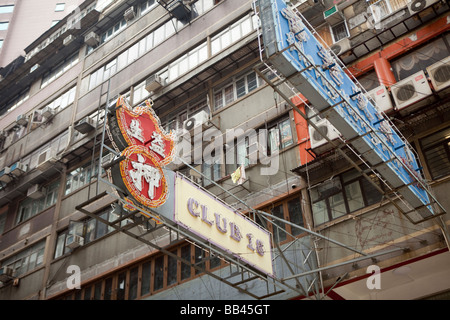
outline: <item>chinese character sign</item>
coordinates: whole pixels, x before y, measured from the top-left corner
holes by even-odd
[[[309,101],[317,110],[326,112],[326,117],[353,146],[395,188],[399,188],[401,194],[416,208],[426,206],[432,215],[428,194],[423,187],[424,181],[418,173],[419,166],[407,143],[372,102],[368,100],[356,84],[342,69],[329,49],[324,47],[305,25],[301,17],[282,0],[260,0],[259,4],[263,38],[268,59]]]
[[[162,169],[158,162],[146,149],[141,146],[130,146],[123,151],[122,156],[126,157],[120,163],[120,171],[125,185],[127,189],[136,200],[142,204],[149,207],[157,207],[161,205],[166,201],[167,195],[167,183]]]
[[[137,145],[145,147],[161,165],[166,165],[172,161],[175,143],[173,135],[165,133],[161,127],[159,120],[153,110],[149,101],[146,101],[142,104],[134,108],[129,107],[122,96],[117,100],[116,109],[116,118],[120,131],[128,146],[133,145]]]
[[[158,118],[154,112],[151,103],[147,101],[140,105],[133,108],[128,105],[123,97],[119,97],[113,111],[108,114],[108,125],[110,136],[115,146],[121,153],[122,159],[119,164],[120,176],[113,174],[114,183],[125,189],[129,196],[145,206],[155,208],[161,206],[166,201],[168,193],[168,185],[162,167],[172,161],[174,150],[174,138],[172,133],[168,134],[162,129]]]

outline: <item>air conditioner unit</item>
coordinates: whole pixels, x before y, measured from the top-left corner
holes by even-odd
[[[30,128],[33,130],[37,127],[44,123],[44,120],[42,115],[41,110],[34,110],[33,113],[31,120],[32,127]]]
[[[49,148],[39,154],[38,158],[38,162],[37,169],[41,171],[45,171],[49,169],[54,166],[54,165],[57,161],[57,159],[53,157],[53,149]]]
[[[336,5],[334,5],[334,6],[323,12],[324,18],[330,25],[334,25],[344,20],[344,17],[342,13],[341,13]]]
[[[306,107],[306,113],[307,117],[312,123],[316,124],[320,121],[322,120],[322,119],[318,111],[315,107],[311,106],[310,105],[307,109]]]
[[[4,267],[0,269],[0,281],[4,283],[6,283],[12,280],[13,278],[13,269],[10,267],[4,266]]]
[[[184,4],[182,0],[176,0],[169,4],[168,8],[167,9],[173,16],[179,20],[183,20],[188,18],[191,12],[190,8]]]
[[[337,42],[332,45],[330,49],[337,55],[340,55],[350,50],[351,48],[351,43],[349,38],[344,38]]]
[[[64,37],[63,44],[65,46],[66,46],[73,42],[75,39],[76,38],[72,35],[67,36],[65,39]]]
[[[12,177],[10,175],[10,167],[5,167],[1,170],[0,171],[0,181],[4,182],[5,183],[9,183],[12,179]]]
[[[79,132],[85,134],[95,129],[95,120],[87,116],[79,121],[75,126],[74,128]]]
[[[73,250],[83,245],[84,243],[84,238],[80,236],[76,235],[74,235],[68,234],[70,235],[67,235],[65,246]]]
[[[309,132],[310,136],[311,148],[314,152],[319,153],[327,150],[332,147],[328,144],[328,140],[324,136],[331,140],[337,139],[340,135],[338,131],[334,127],[327,119],[320,119],[315,125],[319,128],[320,132],[313,127],[309,125]]]
[[[48,106],[47,106],[42,109],[41,108],[41,113],[44,118],[48,118],[52,117],[55,113],[56,111],[55,109]]]
[[[439,2],[439,0],[413,0],[408,4],[408,8],[411,15],[413,15],[427,8],[433,4],[437,2]]]
[[[34,199],[38,199],[44,196],[45,194],[45,188],[42,187],[38,184],[36,184],[27,189],[27,197]]]
[[[450,86],[450,57],[448,57],[426,68],[428,74],[431,80],[434,90],[437,92],[441,90]]]
[[[17,124],[23,126],[27,125],[28,121],[26,115],[22,114],[18,116],[17,115],[16,122]]]
[[[99,41],[99,37],[95,32],[91,31],[86,35],[84,40],[86,44],[92,47],[98,45]]]
[[[414,104],[418,102],[431,95],[432,92],[424,72],[420,70],[420,72],[414,74],[396,83],[391,86],[391,93],[394,99],[396,106],[396,110],[401,110]],[[412,109],[408,110],[410,112],[420,107],[421,107],[421,103],[420,105],[415,105]]]
[[[386,86],[382,85],[373,89],[366,94],[366,97],[372,100],[372,103],[374,103],[376,108],[381,112],[388,113],[392,111],[393,111],[393,105],[390,96],[390,94]]]
[[[183,122],[183,129],[189,131],[200,125],[204,124],[205,123],[209,120],[209,116],[207,112],[205,111],[201,111],[189,118]]]
[[[101,162],[101,166],[104,168],[108,167],[110,163],[114,160],[114,156],[115,157],[113,153],[108,153],[108,154],[103,156]]]
[[[124,17],[126,21],[129,21],[135,18],[135,13],[134,8],[132,5],[131,7],[127,9],[124,13]]]
[[[150,93],[156,91],[162,87],[163,85],[163,81],[160,76],[159,76],[155,74],[151,76],[146,80],[146,85],[145,89]]]
[[[10,173],[17,177],[18,177],[24,174],[27,170],[27,165],[21,162],[15,162],[10,168]]]

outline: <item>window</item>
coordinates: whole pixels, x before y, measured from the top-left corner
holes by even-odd
[[[257,77],[255,72],[253,72],[249,74],[245,76],[244,76],[236,81],[236,94],[237,98],[239,98],[252,91],[257,88],[258,84]]]
[[[370,8],[376,22],[378,22],[390,15],[392,13],[404,7],[408,4],[409,0],[369,0]]]
[[[3,234],[6,221],[6,217],[7,215],[6,213],[2,213],[1,215],[0,213],[0,235]]]
[[[93,287],[91,286],[87,287],[84,291],[83,298],[83,300],[91,300],[92,291]]]
[[[18,213],[16,220],[16,225],[34,216],[44,210],[55,204],[57,199],[58,191],[60,183],[59,180],[47,186],[45,186],[39,191],[43,194],[38,199],[28,198],[20,202],[19,206]]]
[[[234,140],[234,144],[230,147],[231,142],[225,146],[225,151],[226,175],[231,175],[239,166],[244,165],[246,168],[250,163],[254,165],[253,161],[257,159],[251,155],[256,152],[257,144],[257,135],[249,136],[240,137]],[[252,160],[252,162],[249,161]]]
[[[126,27],[127,23],[125,19],[125,18],[122,17],[120,20],[115,23],[115,24],[100,35],[100,44],[101,44],[107,41],[120,31],[124,29]]]
[[[449,56],[450,52],[445,42],[441,37],[428,44],[394,60],[391,61],[392,68],[397,81],[404,79],[420,71],[425,70],[429,66]]]
[[[223,107],[244,96],[252,91],[258,87],[264,84],[264,81],[256,75],[256,72],[252,71],[252,72],[233,78],[230,82],[223,86],[214,90],[214,109],[217,110]]]
[[[450,174],[450,127],[449,127],[426,137],[420,140],[420,142],[427,166],[431,175],[432,179],[438,179],[446,176]]]
[[[202,95],[200,98],[190,102],[180,107],[166,117],[162,125],[164,129],[168,132],[172,130],[176,131],[176,130],[184,128],[183,127],[184,122],[189,118],[193,117],[197,114],[201,112],[205,112],[209,115],[210,112],[207,101]]]
[[[135,105],[141,102],[146,98],[149,96],[149,92],[145,89],[146,83],[146,81],[143,81],[134,87],[133,94],[132,105]]]
[[[212,55],[214,55],[245,36],[255,29],[254,25],[255,25],[253,16],[247,15],[238,21],[215,36],[211,40],[211,47]]]
[[[129,300],[133,300],[137,298],[138,288],[138,287],[139,267],[135,267],[131,269],[130,268],[129,285],[129,291],[128,298]]]
[[[151,269],[152,261],[148,261],[142,265],[142,274],[141,291],[141,295],[146,296],[144,295],[148,295],[151,291],[150,285],[151,275]]]
[[[188,53],[182,56],[178,60],[168,65],[168,80],[169,82],[174,80],[188,71],[191,70],[207,59],[208,56],[207,51],[207,46],[205,42],[192,50]]]
[[[65,3],[57,3],[55,8],[55,12],[60,12],[65,10]]]
[[[160,256],[154,260],[154,277],[153,288],[156,292],[157,291],[163,288],[164,284],[164,256]]]
[[[150,33],[111,61],[110,65],[114,67],[107,71],[108,66],[104,66],[89,75],[89,90],[91,90],[105,81],[114,74],[134,61],[175,33],[177,27],[173,27],[180,22],[176,18],[166,22]],[[208,48],[206,42],[199,45],[189,52],[180,57],[176,61],[165,67],[166,71],[157,73],[164,79],[168,81],[172,81],[197,66],[208,58]],[[221,44],[219,50],[225,45],[231,44],[231,41],[236,41],[244,35],[254,30],[254,17],[246,16],[222,32],[227,40],[222,41],[219,36],[218,40]],[[123,19],[100,36],[102,44],[127,25]],[[212,0],[203,0],[195,3],[198,14],[201,14],[212,6]],[[234,86],[231,88],[227,88],[226,97],[220,107],[235,100]],[[255,82],[256,76],[250,76],[245,84],[245,89],[248,93],[255,88]],[[145,7],[154,5],[155,1],[147,1],[141,6]],[[88,53],[94,49],[88,46]],[[239,88],[242,95],[244,87]],[[258,79],[258,85],[263,81]]]
[[[332,34],[334,42],[337,42],[345,38],[349,37],[349,34],[346,22],[345,20],[335,25],[331,26]]]
[[[221,164],[219,163],[214,163],[210,164],[203,162],[202,167],[202,172],[204,176],[203,182],[203,186],[208,186],[214,183],[210,180],[216,181],[222,178],[221,173]]]
[[[286,119],[286,117],[269,126],[268,127],[268,148],[269,154],[273,154],[275,152],[285,148],[293,144],[294,143],[290,120],[289,115]]]
[[[391,13],[391,8],[389,4],[389,1],[384,0],[381,0],[377,1],[373,1],[370,7],[371,11],[374,16],[375,21],[379,21]]]
[[[2,5],[4,6],[0,6],[0,14],[6,13],[10,13],[13,12],[14,8],[14,5]]]
[[[65,195],[67,195],[72,192],[90,183],[92,179],[97,177],[98,171],[98,160],[93,164],[89,162],[82,166],[71,171],[67,176],[66,180]]]
[[[61,110],[65,108],[69,105],[73,103],[75,99],[76,87],[77,86],[75,86],[63,94],[58,97],[47,105],[45,106],[55,110]]]
[[[12,268],[14,276],[17,277],[28,272],[33,270],[43,264],[44,253],[45,249],[45,239],[33,245],[9,258],[1,263],[2,266],[6,266]]]
[[[115,273],[93,283],[86,284],[79,290],[75,290],[61,298],[65,299],[74,299],[79,300],[83,299],[108,300],[129,300],[138,299],[150,295],[179,284],[202,274],[202,272],[193,267],[194,264],[210,271],[225,265],[222,259],[219,258],[191,243],[183,243],[169,251],[179,258],[186,260],[189,264],[183,263],[179,259],[169,255],[155,255],[141,262],[132,265],[125,269],[119,270]]]
[[[66,240],[69,235],[78,235],[84,239],[84,244],[87,244],[108,234],[115,230],[114,228],[94,218],[90,218],[82,221],[71,221],[67,230],[65,230],[58,235],[54,256],[55,259],[71,251],[66,245]],[[98,214],[99,217],[109,222],[117,221],[122,215],[126,215],[127,211],[120,210],[115,205],[107,208]],[[120,222],[120,226],[133,222],[127,218]]]
[[[0,31],[5,30],[7,30],[9,25],[9,22],[0,22]]]
[[[316,226],[338,218],[349,213],[354,212],[365,207],[379,202],[382,198],[382,194],[364,177],[359,174],[357,170],[352,170],[333,178],[326,180],[317,186],[312,188],[310,192],[314,222]],[[373,174],[368,176],[381,187],[377,178]]]
[[[113,287],[113,278],[109,278],[105,280],[104,291],[104,300],[110,300],[112,299]]]
[[[224,100],[224,88],[215,91],[214,96],[215,106],[215,110],[217,110],[221,108],[225,105]]]
[[[181,273],[180,280],[183,281],[192,277],[192,269],[190,265],[183,263],[181,265]],[[180,257],[185,260],[187,261],[191,261],[191,245],[185,245],[180,248]]]
[[[2,109],[2,112],[8,112],[13,110],[19,106],[29,98],[29,87],[27,87],[27,88],[23,90],[18,94],[14,97],[8,102],[6,107]]]
[[[124,272],[119,273],[118,277],[118,281],[117,296],[117,300],[124,300],[125,298],[125,293],[127,282],[127,275],[126,271]]]
[[[91,74],[89,82],[89,90],[93,89],[93,88],[102,83],[108,79],[117,72],[117,65],[118,59],[114,59],[108,63],[104,66],[98,69],[98,70]],[[127,54],[124,58],[128,61],[125,61],[125,65],[127,65],[129,61],[126,58],[131,59],[131,55],[129,58],[128,55],[129,50],[125,52]]]
[[[210,111],[207,103],[207,99],[203,98],[204,96],[199,99],[196,99],[181,107],[167,117],[163,123],[163,127],[168,131],[173,130],[182,129],[184,121],[191,117],[192,117],[201,112],[205,112],[209,115]]]
[[[411,0],[388,0],[391,8],[393,12],[394,12],[406,6],[407,6],[410,1]]]
[[[41,85],[41,88],[43,88],[55,80],[55,79],[63,74],[69,69],[78,63],[79,59],[78,58],[78,53],[76,53],[71,56],[67,58],[56,66],[54,67],[49,71],[44,74]]]
[[[156,1],[154,0],[146,0],[148,1],[144,1],[141,5],[141,14],[145,14],[147,12],[156,5]]]
[[[269,213],[278,218],[285,220],[302,227],[304,226],[303,217],[301,206],[301,198],[298,196],[285,200],[271,205],[260,210]],[[295,236],[302,234],[302,230],[294,226],[287,224],[276,219],[268,222],[264,219],[262,223],[260,219],[255,220],[262,226],[267,228],[273,235],[275,242],[280,243],[288,240],[292,241]]]

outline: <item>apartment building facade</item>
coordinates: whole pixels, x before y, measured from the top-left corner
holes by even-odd
[[[434,280],[448,273],[448,230],[445,213],[422,222],[408,220],[388,198],[390,194],[375,174],[370,176],[383,194],[327,144],[322,143],[306,120],[293,106],[308,114],[310,108],[302,92],[294,91],[287,80],[278,85],[279,70],[264,58],[258,2],[226,0],[170,1],[86,1],[27,47],[25,56],[3,68],[10,70],[2,81],[0,175],[1,289],[1,299],[242,299],[347,298],[419,298],[447,291],[450,285]],[[372,3],[357,1],[292,1],[292,5],[299,10],[369,93],[374,92],[388,113],[418,153],[424,175],[441,206],[448,208],[445,192],[449,174],[447,132],[446,76],[448,3],[438,1],[411,8],[412,2],[384,0]],[[272,255],[274,274],[265,274],[243,262],[241,258],[182,228],[148,219],[148,215],[126,213],[112,190],[104,158],[115,145],[104,119],[120,95],[134,108],[148,99],[164,130],[177,132],[179,137],[191,136],[193,153],[168,165],[167,170],[182,173],[206,195],[233,207],[272,234],[272,245],[265,249]],[[426,94],[400,105],[394,91],[418,72],[424,72],[426,83],[412,91]],[[369,289],[366,284],[368,265],[379,266],[382,280],[403,271],[391,288]],[[427,290],[415,293],[406,286],[414,273],[416,283],[429,280]],[[233,181],[238,168],[245,168],[245,180]],[[231,130],[246,135],[243,139],[225,134]],[[211,151],[211,142],[221,146]],[[442,67],[435,75],[430,68]],[[408,100],[408,91],[399,97]],[[255,149],[259,157],[250,156]],[[424,272],[430,265],[436,269]]]
[[[56,24],[66,16],[74,13],[82,1],[42,1],[38,3],[33,1],[2,1],[0,4],[0,25],[1,23],[0,40],[1,49],[0,56],[0,66],[4,67],[20,56],[24,55],[24,49],[33,43],[33,41]]]

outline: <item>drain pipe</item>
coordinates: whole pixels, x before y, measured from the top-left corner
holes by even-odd
[[[375,60],[374,61],[374,68],[380,85],[384,85],[387,87],[389,87],[397,82],[392,69],[390,62],[385,58],[381,58],[381,57]]]

